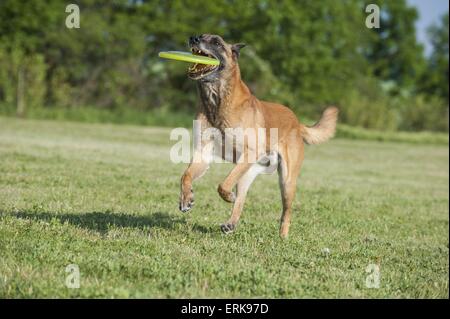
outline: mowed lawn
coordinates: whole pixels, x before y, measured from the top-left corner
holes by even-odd
[[[281,240],[278,235],[281,206],[277,175],[259,176],[250,190],[239,227],[233,235],[222,235],[219,225],[229,217],[231,206],[220,199],[215,190],[232,166],[228,164],[216,164],[195,184],[196,206],[186,215],[178,211],[179,179],[187,164],[172,164],[169,158],[169,149],[175,142],[169,140],[170,129],[143,127],[26,120],[0,118],[0,298],[49,297],[136,297],[141,298],[182,297],[371,298],[448,298],[449,261],[449,145],[402,144],[336,139],[324,145],[307,147],[305,160],[299,183],[289,239]],[[65,286],[68,264],[77,264],[80,271],[80,288],[74,290]],[[380,267],[379,288],[367,287],[376,274],[365,271]]]

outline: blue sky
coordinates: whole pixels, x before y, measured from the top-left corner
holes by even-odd
[[[431,47],[427,37],[426,31],[429,26],[434,23],[437,23],[442,15],[449,10],[449,4],[448,0],[406,0],[411,6],[415,6],[417,9],[419,14],[419,18],[416,23],[417,35],[418,40],[424,44],[425,48],[425,53],[428,55],[431,51]]]

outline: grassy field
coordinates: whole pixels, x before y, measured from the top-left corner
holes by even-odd
[[[192,126],[192,112],[181,113],[172,111],[167,107],[161,107],[153,110],[141,111],[125,108],[113,111],[106,109],[102,109],[91,107],[57,108],[44,107],[27,109],[26,117],[32,119],[47,120],[70,121],[89,123],[103,123],[130,124],[140,126],[179,127],[187,127]],[[385,142],[399,142],[419,144],[426,143],[440,145],[449,145],[449,135],[445,132],[410,132],[384,131],[350,126],[346,124],[340,124],[336,133],[337,137],[349,139],[367,140]],[[16,114],[16,108],[10,105],[0,104],[0,116],[7,116],[14,117]],[[314,119],[308,119],[303,116],[299,116],[304,124],[312,125],[317,121],[318,117]]]
[[[259,176],[250,190],[240,225],[233,235],[222,235],[218,225],[229,217],[230,205],[222,201],[216,193],[217,186],[231,168],[227,164],[217,164],[195,185],[196,205],[189,214],[178,212],[179,178],[186,164],[171,164],[169,157],[169,129],[157,128],[12,119],[0,117],[0,297],[272,297],[303,298],[307,297],[448,298],[449,260],[449,146],[336,139],[325,145],[308,147],[299,185],[290,236],[284,241],[278,238],[278,223],[281,207],[277,176]],[[81,275],[79,289],[66,288],[66,266],[70,264],[78,264]],[[380,267],[380,288],[366,288],[367,266],[374,263]]]

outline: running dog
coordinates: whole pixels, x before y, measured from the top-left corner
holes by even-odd
[[[231,216],[220,228],[226,234],[234,231],[239,221],[248,189],[255,178],[266,170],[268,161],[277,167],[283,208],[280,226],[280,236],[285,239],[288,235],[292,212],[291,207],[295,196],[297,180],[304,157],[304,144],[320,144],[332,138],[335,132],[338,113],[337,107],[329,107],[325,109],[320,120],[311,127],[300,124],[294,113],[288,108],[279,104],[258,100],[251,92],[241,78],[238,60],[240,52],[244,44],[228,44],[218,35],[202,34],[204,35],[189,37],[189,47],[194,54],[212,57],[220,61],[218,66],[199,64],[195,64],[188,69],[188,76],[197,82],[200,101],[196,118],[201,124],[201,132],[211,127],[225,133],[228,128],[265,129],[266,135],[257,142],[264,146],[258,150],[245,141],[238,146],[234,140],[232,147],[233,153],[232,160],[236,165],[225,179],[218,187],[218,192],[222,199],[233,204]],[[189,211],[194,203],[193,181],[199,178],[205,173],[217,152],[218,147],[211,147],[211,143],[202,142],[195,146],[193,159],[182,176],[179,209],[183,212]],[[275,128],[277,131],[277,140],[274,144],[268,142],[271,137],[267,134]],[[251,151],[256,153],[257,161],[249,161]]]

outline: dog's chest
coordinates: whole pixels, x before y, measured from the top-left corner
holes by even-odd
[[[199,93],[203,109],[204,112],[209,122],[213,127],[217,128],[222,131],[226,128],[231,127],[235,124],[230,121],[231,117],[232,118],[230,114],[227,113],[227,108],[225,107],[227,103],[227,95],[226,88],[224,88],[219,85],[211,83],[205,83],[199,86]]]

